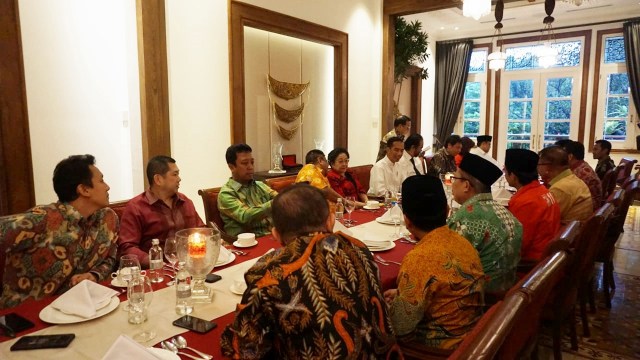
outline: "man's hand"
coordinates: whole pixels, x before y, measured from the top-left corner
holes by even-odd
[[[389,304],[394,300],[398,293],[398,290],[396,289],[390,289],[384,292],[384,294],[385,301]]]
[[[96,282],[96,279],[94,275],[90,273],[84,273],[80,274],[77,274],[72,276],[70,280],[70,286],[74,286],[82,281],[86,279],[87,280],[94,282]]]

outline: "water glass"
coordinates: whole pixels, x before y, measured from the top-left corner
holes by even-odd
[[[132,324],[142,324],[148,320],[149,316],[149,312],[148,310],[153,298],[153,291],[150,280],[147,276],[140,274],[140,270],[134,269],[132,273],[132,277],[127,288],[127,295],[129,307],[128,314],[128,322]],[[156,333],[152,330],[147,328],[133,335],[133,339],[139,342],[146,342],[156,337]]]
[[[354,221],[351,218],[351,214],[354,210],[355,208],[355,201],[356,201],[354,196],[348,196],[346,197],[345,198],[345,202],[344,207],[345,205],[345,210],[347,211],[349,219],[344,222],[347,227],[353,226]]]
[[[163,252],[166,259],[170,263],[174,273],[174,279],[176,274],[176,265],[178,261],[177,244],[175,237],[171,237],[166,239],[164,246]],[[172,280],[166,284],[171,287],[176,281]]]

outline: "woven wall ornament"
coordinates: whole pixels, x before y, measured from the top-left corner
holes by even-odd
[[[301,122],[290,129],[287,129],[281,126],[276,124],[278,132],[281,136],[287,140],[290,140],[296,133],[302,124]]]
[[[285,109],[279,105],[275,102],[273,102],[274,107],[276,115],[278,119],[287,123],[290,123],[298,119],[302,113],[305,106],[304,102],[299,108],[290,110]]]
[[[275,79],[268,74],[268,85],[271,91],[277,96],[284,99],[289,100],[296,98],[302,95],[306,90],[311,82],[308,82],[303,84],[283,82]]]

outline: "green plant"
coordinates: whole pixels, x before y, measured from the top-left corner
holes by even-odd
[[[397,17],[395,25],[396,30],[395,37],[395,60],[394,75],[396,83],[401,83],[403,79],[407,78],[406,72],[408,68],[416,62],[420,63],[425,62],[429,55],[427,52],[428,46],[428,34],[422,31],[422,25],[420,21],[416,20],[412,22],[408,23],[401,17]],[[428,76],[428,69],[421,69],[420,78],[425,80]]]

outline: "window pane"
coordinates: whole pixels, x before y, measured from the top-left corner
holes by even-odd
[[[607,118],[617,118],[622,117],[626,118],[628,115],[629,101],[629,97],[607,97],[606,106],[605,110]]]
[[[509,109],[508,120],[530,120],[532,116],[532,101],[509,101]]]
[[[469,73],[481,73],[485,72],[486,66],[487,50],[474,50],[471,57],[470,64],[470,68]]]
[[[547,97],[571,97],[572,93],[573,83],[573,77],[567,77],[565,78],[552,78],[547,81]]]
[[[531,133],[531,122],[509,122],[507,132],[507,140],[525,140],[529,141]]]
[[[510,82],[510,91],[509,95],[510,99],[531,99],[533,96],[533,80],[515,80]]]
[[[468,119],[480,119],[480,103],[478,102],[465,102],[464,105],[464,112],[463,116],[465,120]]]
[[[605,121],[604,126],[604,139],[609,140],[618,140],[618,141],[626,139],[626,120],[615,120],[613,121]]]
[[[567,42],[552,44],[552,47],[558,50],[557,63],[553,67],[567,67],[578,66],[580,63],[580,55],[581,51],[582,43],[581,41],[574,41],[570,42]]]
[[[505,66],[505,70],[515,70],[532,69],[537,66],[537,58],[535,55],[535,46],[523,46],[519,47],[509,47],[505,50],[507,57]]]
[[[609,37],[605,39],[605,48],[604,63],[614,63],[625,62],[624,41],[623,36],[616,36],[614,37]]]
[[[544,132],[544,141],[556,141],[561,139],[565,139],[569,138],[570,130],[570,122],[546,122]]]
[[[519,70],[536,69],[541,67],[538,62],[537,52],[544,45],[529,45],[525,46],[507,47],[505,51],[507,55],[505,70],[508,71]],[[550,45],[558,51],[557,62],[553,67],[571,67],[580,65],[580,61],[582,46],[582,41],[577,41],[561,42]]]
[[[467,82],[465,87],[464,98],[466,100],[474,99],[479,100],[481,96],[481,86],[480,82]]]
[[[478,135],[479,134],[480,122],[478,121],[465,121],[464,124],[464,128],[463,133],[464,131],[464,136],[474,135]]]
[[[629,94],[629,79],[627,73],[617,73],[615,74],[609,74],[607,79],[608,89],[608,94]]]
[[[551,101],[546,102],[545,120],[563,119],[562,120],[566,119],[570,119],[571,115],[571,108],[572,100],[553,100]]]
[[[530,148],[530,143],[528,142],[508,142],[507,147],[509,149],[525,149],[529,150]]]

